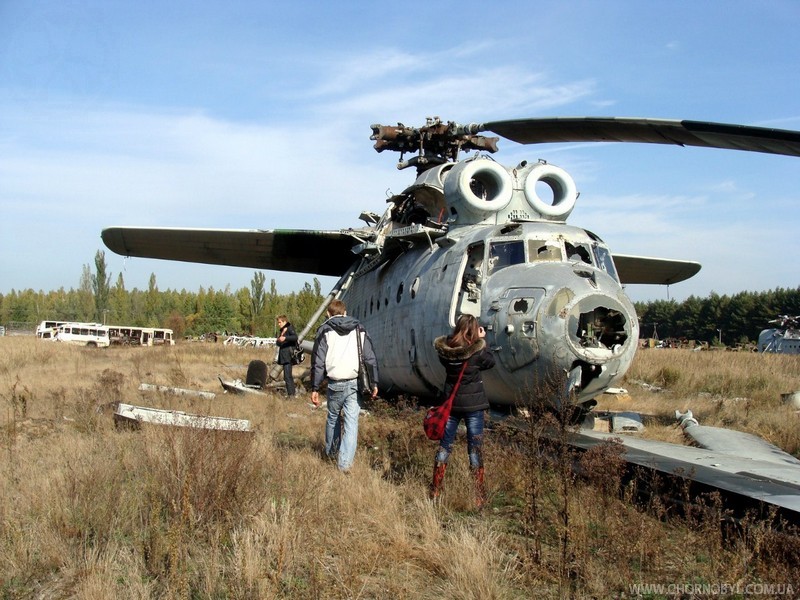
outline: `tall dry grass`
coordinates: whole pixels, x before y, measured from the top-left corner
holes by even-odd
[[[702,425],[731,428],[758,435],[795,456],[800,456],[800,419],[795,408],[782,401],[782,394],[800,390],[800,356],[740,352],[708,351],[697,352],[673,349],[648,349],[639,352],[625,379],[624,385],[629,394],[620,400],[604,396],[599,403],[601,407],[626,410],[633,409],[652,416],[665,427],[652,429],[671,441],[679,441],[680,435],[674,416],[675,409],[685,412],[689,408]],[[660,391],[652,391],[641,384],[656,386]]]
[[[0,338],[0,401],[2,425],[0,470],[0,596],[4,598],[496,598],[619,597],[637,583],[765,581],[797,584],[794,566],[798,548],[757,523],[746,524],[734,534],[722,537],[713,501],[697,519],[672,518],[655,498],[647,508],[634,503],[635,489],[619,490],[619,455],[612,446],[582,458],[589,481],[543,460],[545,452],[532,437],[501,425],[487,435],[485,453],[491,507],[478,514],[475,510],[463,438],[453,454],[441,502],[431,503],[425,497],[435,446],[422,435],[421,412],[411,403],[376,403],[360,421],[360,445],[352,474],[341,474],[322,455],[324,412],[270,393],[262,397],[218,395],[213,400],[138,391],[139,382],[221,392],[217,377],[243,377],[250,359],[268,360],[263,350],[224,347],[220,344],[185,344],[170,348],[83,349],[26,338]],[[227,434],[165,427],[128,431],[114,428],[111,405],[115,401],[251,420],[254,434]],[[704,375],[674,359],[658,365],[655,357],[641,352],[630,377],[656,383],[660,369],[675,369],[669,394],[658,396],[663,403],[699,396],[687,380],[713,381],[721,375]],[[732,390],[745,386],[759,373],[748,363],[743,384],[726,367]],[[752,397],[751,420],[757,403],[772,406],[769,396]],[[791,386],[800,383],[790,377],[777,387]],[[787,369],[798,363],[770,361]]]

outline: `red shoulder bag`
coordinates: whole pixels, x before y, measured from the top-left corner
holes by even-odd
[[[426,435],[429,439],[437,441],[443,439],[446,424],[449,418],[453,401],[458,389],[468,361],[464,361],[456,383],[448,399],[442,404],[438,406],[432,407],[428,410],[424,418],[423,427]]]

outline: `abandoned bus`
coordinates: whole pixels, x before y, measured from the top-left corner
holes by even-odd
[[[109,336],[111,345],[141,345],[143,337],[143,328],[131,326],[121,326],[113,325],[109,327]]]
[[[151,328],[150,330],[152,333],[150,345],[174,345],[173,333],[172,329],[164,328]]]
[[[119,326],[113,325],[109,327],[109,336],[111,345],[136,345],[143,346],[166,345],[174,345],[173,332],[171,329],[124,326]]]
[[[66,323],[57,327],[53,340],[55,341],[92,347],[108,347],[110,343],[108,327],[100,324],[78,323]]]
[[[36,328],[36,336],[40,339],[51,339],[54,337],[58,327],[70,323],[67,321],[54,321],[44,320]]]

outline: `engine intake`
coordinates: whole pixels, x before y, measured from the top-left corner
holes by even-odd
[[[531,169],[526,178],[524,185],[525,196],[530,206],[542,216],[561,219],[566,219],[573,210],[577,197],[577,189],[573,179],[567,172],[559,167],[545,163],[538,163]],[[536,185],[540,182],[547,184],[553,193],[553,203],[549,204],[539,196],[536,190]]]
[[[513,192],[513,184],[511,176],[505,168],[490,160],[475,159],[456,164],[446,175],[444,183],[445,196],[448,206],[453,214],[467,213],[477,219],[482,220],[507,207],[512,198]]]

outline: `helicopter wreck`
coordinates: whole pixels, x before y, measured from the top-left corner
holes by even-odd
[[[566,223],[579,196],[574,182],[566,171],[545,161],[525,162],[506,168],[487,156],[497,151],[497,138],[480,135],[488,130],[520,144],[608,141],[701,146],[800,156],[799,132],[703,122],[649,119],[584,117],[531,119],[464,125],[432,118],[422,127],[372,125],[375,150],[400,152],[399,169],[416,168],[415,182],[389,199],[383,213],[362,212],[363,227],[325,231],[265,229],[243,230],[109,227],[101,233],[107,247],[120,255],[269,269],[340,277],[324,303],[299,335],[302,342],[333,297],[346,301],[348,312],[364,323],[378,351],[381,395],[409,394],[424,397],[436,396],[445,374],[433,348],[433,339],[451,329],[459,313],[474,314],[486,330],[486,341],[497,356],[497,367],[485,373],[484,384],[492,403],[511,406],[528,405],[534,401],[553,406],[572,404],[590,407],[594,397],[618,382],[630,366],[638,344],[639,326],[635,311],[623,288],[625,284],[674,284],[695,275],[701,267],[697,262],[616,254],[594,232]],[[474,151],[479,155],[460,161],[460,153]]]
[[[369,258],[370,251],[383,258],[356,272],[356,277],[370,277],[375,287],[389,285],[402,298],[404,280],[388,281],[380,267],[390,255],[394,273],[420,273],[410,284],[413,294],[424,293],[429,273],[454,292],[449,308],[451,320],[461,313],[475,314],[487,329],[487,341],[510,375],[527,369],[530,392],[553,372],[568,373],[573,384],[589,399],[607,386],[600,373],[624,373],[633,357],[639,329],[633,306],[624,294],[606,292],[621,286],[608,248],[598,236],[580,228],[564,225],[578,197],[574,180],[561,168],[542,162],[522,163],[509,170],[485,156],[457,163],[444,163],[423,171],[414,184],[390,200],[391,207],[377,223],[373,244],[355,248]],[[509,402],[521,402],[518,376],[507,378],[499,371],[485,374],[486,383]],[[421,395],[435,388],[436,377],[425,377],[423,366],[437,363],[424,348],[413,348],[421,385],[413,391]],[[383,369],[388,384],[408,387],[407,373]],[[365,320],[377,309],[357,300],[350,312]],[[535,188],[542,182],[553,192],[552,205],[544,202]],[[407,252],[416,245],[430,245],[427,252]],[[551,353],[550,360],[540,361],[542,349]],[[534,268],[538,277],[529,277]]]
[[[776,325],[775,328],[762,330],[759,335],[757,347],[759,352],[764,352],[790,354],[800,354],[800,316],[796,316],[781,315],[776,319],[772,320],[768,323]]]

